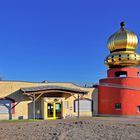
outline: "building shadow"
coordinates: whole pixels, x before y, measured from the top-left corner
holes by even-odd
[[[24,116],[21,116],[21,115],[16,118],[12,117],[14,116],[14,113],[16,113],[16,108],[21,102],[26,101],[32,101],[29,97],[23,94],[24,93],[19,90],[18,90],[14,92],[5,97],[5,99],[8,99],[13,100],[12,104],[11,105],[8,109],[9,114],[9,118],[10,120],[13,119],[20,119],[18,120],[24,119]],[[15,112],[12,111],[13,109],[14,111]],[[28,115],[29,117],[29,114]]]
[[[95,88],[92,94],[93,106],[92,105],[93,111],[92,112],[92,116],[98,116],[98,87],[95,87]]]

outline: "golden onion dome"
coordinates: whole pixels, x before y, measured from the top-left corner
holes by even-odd
[[[120,30],[109,37],[107,44],[107,46],[111,53],[117,52],[120,51],[135,51],[136,47],[137,49],[138,43],[138,39],[136,34],[125,29],[125,25],[124,22],[122,22],[120,23],[121,27]]]
[[[138,40],[137,36],[133,32],[127,31],[124,27],[124,22],[121,22],[121,27],[120,31],[119,31],[111,36],[108,40],[108,47],[111,53],[106,57],[105,64],[110,68],[126,67],[135,66],[139,66],[140,64],[140,56],[139,54],[135,52],[136,47],[137,49],[138,44]]]

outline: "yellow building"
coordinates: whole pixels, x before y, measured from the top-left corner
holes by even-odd
[[[34,119],[32,118],[41,119],[51,119],[64,118],[80,116],[89,116],[96,115],[98,111],[98,107],[97,98],[98,98],[97,89],[93,88],[88,88],[79,86],[72,83],[50,83],[46,82],[40,83],[31,82],[11,81],[0,81],[0,119]],[[94,101],[93,98],[93,92],[94,94]]]

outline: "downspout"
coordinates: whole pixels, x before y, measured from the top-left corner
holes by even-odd
[[[79,106],[79,92],[78,95],[78,120],[80,117]]]
[[[33,118],[35,121],[35,94],[33,94]]]

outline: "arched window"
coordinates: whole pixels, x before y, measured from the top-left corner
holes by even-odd
[[[79,102],[79,111],[82,112],[89,112],[93,110],[93,101],[91,99],[83,98],[85,99],[80,99]],[[74,112],[77,112],[78,110],[78,99],[74,100]]]
[[[1,99],[0,100],[0,114],[11,114],[15,113],[14,108],[15,101],[13,99],[9,98],[3,98]]]

